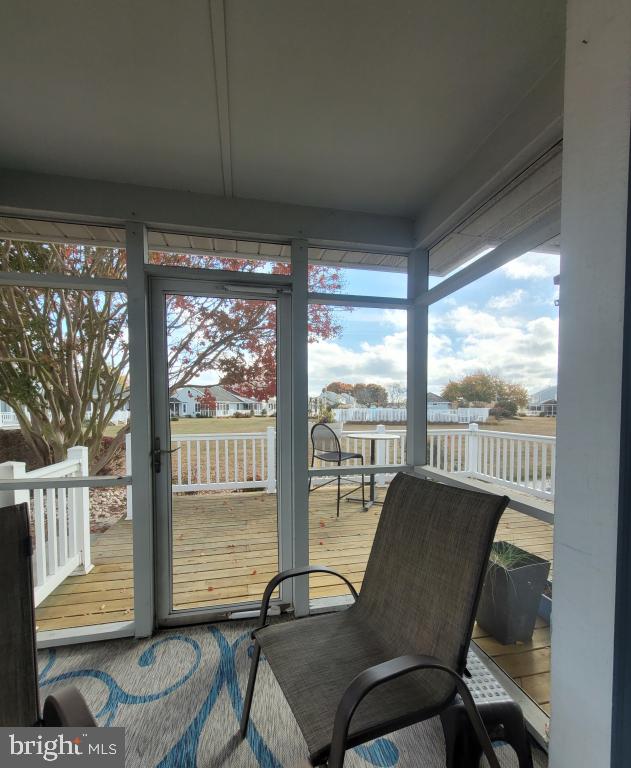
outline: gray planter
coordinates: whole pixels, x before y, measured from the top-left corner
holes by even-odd
[[[514,562],[505,567],[490,561],[488,567],[477,613],[477,621],[480,626],[502,644],[513,644],[517,642],[526,642],[531,639],[542,595],[549,574],[550,562],[506,542],[494,542],[493,549],[500,557],[510,549]]]

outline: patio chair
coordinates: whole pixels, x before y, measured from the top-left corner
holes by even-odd
[[[312,455],[311,462],[311,467],[313,467],[316,459],[325,462],[334,463],[338,466],[342,466],[342,462],[358,458],[364,463],[363,455],[359,453],[347,452],[342,451],[340,440],[334,430],[325,423],[316,423],[311,430]],[[347,492],[341,495],[341,475],[312,488],[312,477],[309,478],[309,492],[322,488],[337,481],[337,518],[340,513],[340,500],[349,496],[361,488],[362,500],[362,508],[366,509],[365,502],[364,473],[361,472],[361,486],[354,486]]]
[[[495,530],[508,498],[448,486],[398,473],[389,486],[359,596],[348,578],[320,565],[284,571],[269,582],[263,597],[259,627],[253,632],[254,650],[240,727],[241,737],[246,734],[260,653],[262,649],[307,742],[311,764],[342,768],[345,750],[446,711],[461,699],[470,723],[491,768],[500,768],[488,735],[463,677],[476,611]],[[273,592],[284,579],[317,572],[332,573],[345,582],[356,601],[346,610],[271,625],[267,624],[268,603]]]

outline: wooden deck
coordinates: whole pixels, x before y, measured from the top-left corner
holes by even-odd
[[[174,500],[173,554],[174,607],[178,609],[260,600],[265,585],[278,569],[276,507],[276,496],[261,491],[229,494],[179,495]],[[132,522],[121,520],[104,533],[93,535],[92,544],[93,569],[88,575],[68,577],[37,609],[36,618],[39,631],[115,622],[133,618]],[[323,488],[310,495],[310,549],[312,562],[327,564],[341,571],[360,587],[381,508],[375,505],[366,513],[356,504],[343,502],[340,518],[335,517],[335,492]],[[550,641],[548,628],[540,623],[530,644],[504,647],[476,628],[476,642],[545,709],[549,704]],[[552,559],[552,526],[509,509],[503,515],[496,538],[512,542],[542,557]],[[344,595],[345,589],[336,578],[319,575],[311,577],[311,597]]]

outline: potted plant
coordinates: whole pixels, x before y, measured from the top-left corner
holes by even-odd
[[[500,541],[493,544],[477,614],[477,623],[502,644],[510,644],[529,641],[532,636],[542,594],[546,585],[551,563],[508,542]]]

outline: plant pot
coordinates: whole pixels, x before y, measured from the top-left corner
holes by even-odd
[[[538,616],[546,621],[551,625],[552,619],[552,609],[551,583],[548,581],[541,597],[538,612]]]
[[[494,542],[493,550],[500,564],[509,551],[512,562],[505,566],[494,562],[493,557],[489,563],[477,613],[477,621],[480,626],[502,644],[512,644],[531,640],[543,591],[546,585],[550,567],[550,562],[506,542]]]

